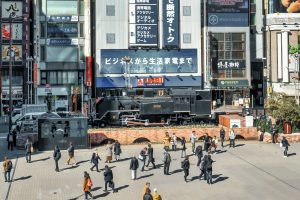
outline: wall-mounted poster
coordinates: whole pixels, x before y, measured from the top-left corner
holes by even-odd
[[[268,3],[269,4],[268,9],[269,14],[274,13],[300,13],[300,1],[298,0],[269,0]]]
[[[2,1],[2,18],[9,18],[11,14],[12,19],[13,18],[15,18],[17,16],[22,16],[23,4],[22,2],[18,1]]]
[[[4,40],[8,40],[12,37],[13,40],[22,40],[22,29],[23,27],[21,23],[13,23],[12,26],[12,35],[11,37],[10,34],[10,30],[9,23],[3,23],[2,26],[2,39]]]
[[[12,54],[12,59],[14,62],[18,62],[22,61],[22,45],[12,45],[12,49],[10,51],[10,46],[8,45],[2,45],[2,61],[7,62],[9,62],[10,57],[10,53],[12,53],[11,56]]]

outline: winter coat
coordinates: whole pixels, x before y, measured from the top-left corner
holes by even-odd
[[[286,147],[290,146],[290,145],[287,139],[283,139],[282,142],[282,147]]]
[[[133,157],[131,160],[130,165],[130,170],[137,170],[139,166],[139,163],[137,158]]]
[[[7,141],[9,142],[13,142],[13,135],[12,134],[8,134],[7,137]]]
[[[147,157],[146,152],[143,148],[143,150],[141,150],[140,155],[141,157],[142,155],[143,161],[146,160],[146,155]]]
[[[53,155],[54,160],[57,161],[60,159],[61,155],[60,150],[59,149],[55,149]]]
[[[117,141],[114,145],[114,154],[116,155],[120,155],[121,153],[121,144],[118,142]]]
[[[112,170],[108,168],[109,169],[106,169],[104,173],[102,174],[104,174],[104,178],[105,182],[108,182],[113,180],[113,175]]]
[[[31,152],[32,144],[31,142],[26,142],[25,146],[26,152]]]
[[[106,156],[112,156],[112,152],[113,146],[110,144],[109,143],[106,147]]]
[[[153,159],[153,148],[151,147],[149,147],[147,152],[149,161],[152,161]]]
[[[172,163],[171,162],[171,155],[170,154],[166,152],[167,153],[164,153],[163,163],[166,164]]]
[[[181,142],[182,148],[184,150],[186,150],[186,140],[184,138]]]
[[[153,200],[153,198],[151,194],[147,193],[146,193],[143,198],[143,200]]]
[[[212,170],[212,166],[213,160],[209,159],[207,159],[205,169],[208,170]]]
[[[91,162],[95,164],[98,164],[98,160],[101,160],[98,154],[94,152],[92,155]]]
[[[162,200],[161,196],[156,192],[155,192],[152,194],[153,200]]]
[[[67,150],[68,150],[68,153],[70,157],[74,157],[74,146],[70,146]]]
[[[163,142],[164,146],[169,146],[170,144],[170,137],[169,136],[165,136],[163,139]]]
[[[3,167],[5,172],[10,172],[12,168],[12,164],[11,160],[8,160],[8,159],[3,162]],[[11,168],[9,168],[9,163],[11,163]]]
[[[191,143],[195,143],[197,138],[193,133],[190,138]]]
[[[196,156],[201,157],[203,156],[202,146],[200,145],[196,147]]]
[[[90,191],[91,188],[87,185],[88,181],[89,178],[85,177],[84,178],[83,187],[83,191],[86,192]]]
[[[177,136],[175,134],[173,137],[172,135],[171,141],[172,145],[177,145]]]
[[[189,170],[190,166],[190,164],[189,160],[185,159],[182,164],[183,171],[184,170]]]
[[[220,138],[223,139],[225,138],[225,130],[223,129],[221,130],[220,131]]]
[[[230,131],[229,138],[233,140],[233,138],[234,140],[236,136],[234,132],[235,131]]]

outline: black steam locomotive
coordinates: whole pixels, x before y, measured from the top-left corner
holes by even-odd
[[[143,90],[142,94],[135,90],[128,91],[126,96],[110,96],[102,97],[100,101],[96,105],[96,114],[92,116],[90,120],[93,126],[104,127],[107,125],[123,125],[127,126],[134,125],[143,125],[147,126],[152,125],[183,124],[190,124],[210,118],[211,112],[211,98],[210,91],[189,89],[168,89],[164,90],[160,90],[156,94],[155,90]]]

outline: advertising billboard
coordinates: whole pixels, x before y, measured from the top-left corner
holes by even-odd
[[[207,3],[207,12],[210,13],[248,13],[249,11],[249,0],[208,0]]]
[[[198,66],[197,59],[197,49],[164,50],[137,50],[139,51],[123,49],[125,50],[105,49],[101,51],[101,57],[100,74],[122,74],[126,73],[126,63],[121,59],[126,56],[131,58],[131,62],[129,63],[130,73],[133,74],[150,74],[179,73],[197,73]]]
[[[298,0],[269,0],[268,3],[268,10],[269,14],[276,13],[300,13],[300,1]]]
[[[22,29],[23,27],[21,23],[13,23],[12,26],[12,34],[11,36],[10,30],[10,28],[9,23],[2,23],[2,39],[5,40],[9,40],[10,38],[11,37],[13,41],[14,40],[22,40]]]
[[[48,23],[47,27],[47,31],[48,37],[52,38],[55,37],[59,38],[64,37],[77,37],[78,35],[78,28],[77,23]]]
[[[22,2],[18,1],[2,1],[2,18],[9,18],[10,14],[12,18],[14,18],[18,16],[22,16],[23,4]]]
[[[21,62],[22,60],[22,45],[12,45],[12,48],[10,52],[10,46],[8,45],[2,45],[2,61],[5,62],[9,62],[10,57],[10,53],[12,53],[12,58],[13,62]]]

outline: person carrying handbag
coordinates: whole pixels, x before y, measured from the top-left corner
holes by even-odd
[[[92,186],[93,186],[93,184],[89,174],[85,171],[84,172],[84,176],[83,189],[85,196],[85,200],[89,199],[88,198],[88,194],[93,200],[93,196],[90,191]]]

